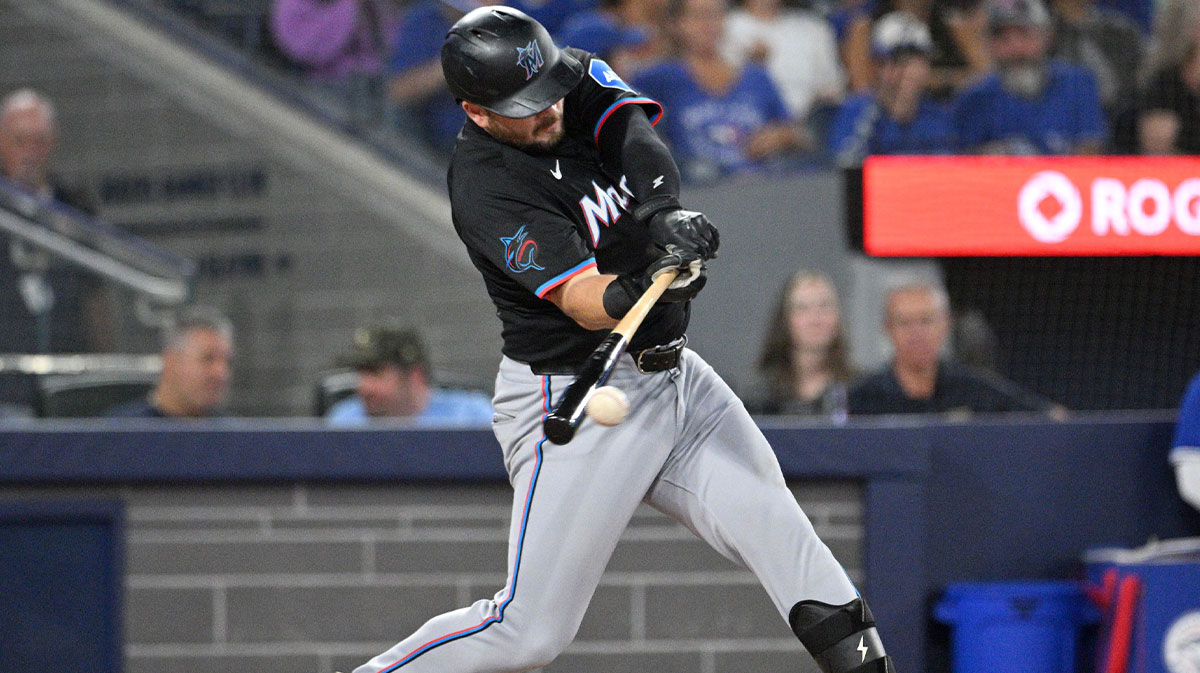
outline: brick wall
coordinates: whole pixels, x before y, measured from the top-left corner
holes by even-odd
[[[127,515],[126,673],[254,671],[258,673],[346,672],[393,644],[432,615],[493,595],[505,582],[506,540],[511,491],[506,485],[453,486],[363,485],[137,486],[105,488],[4,488],[0,499],[117,498],[125,503]],[[575,642],[546,673],[748,673],[817,673],[753,576],[733,566],[677,524],[645,506],[635,516],[611,560]],[[860,488],[852,482],[810,482],[793,487],[817,529],[856,582],[861,582],[862,513]]]

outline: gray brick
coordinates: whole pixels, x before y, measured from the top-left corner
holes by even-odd
[[[632,638],[632,598],[630,589],[626,587],[599,586],[588,607],[577,635],[577,640],[622,640]]]
[[[724,585],[686,586],[650,586],[646,588],[646,635],[647,639],[736,638],[766,638],[786,636],[790,631],[764,590],[755,585],[728,584]]]
[[[202,531],[207,532],[213,531],[246,533],[262,530],[262,521],[247,519],[238,520],[226,519],[156,519],[127,520],[126,528],[131,533],[160,532]]]
[[[363,649],[356,653],[348,654],[340,653],[330,657],[331,665],[318,673],[325,673],[340,672],[349,673],[382,652],[391,647],[393,641],[387,641],[386,645],[382,644],[373,649]],[[395,640],[396,642],[409,634],[398,634]],[[348,647],[342,647],[341,650],[348,650]],[[300,670],[295,673],[302,673]]]
[[[225,672],[230,673],[250,672],[259,673],[331,673],[321,670],[319,657],[310,655],[268,655],[256,656],[215,655],[213,656],[132,656],[125,659],[125,673],[203,673]]]
[[[862,539],[849,540],[832,538],[824,538],[823,540],[835,557],[845,569],[859,571],[862,567],[863,550]]]
[[[128,505],[133,508],[142,507],[258,507],[293,506],[295,488],[289,484],[280,485],[242,486],[208,485],[204,486],[145,486],[131,489],[128,499]]]
[[[382,573],[419,572],[507,572],[507,543],[502,541],[470,542],[447,541],[433,542],[410,541],[406,542],[381,542],[376,545],[376,571]]]
[[[470,517],[462,516],[446,516],[424,517],[415,518],[410,522],[413,529],[443,528],[493,528],[508,531],[510,520],[508,513],[502,515],[487,515]]]
[[[261,542],[190,543],[176,542],[139,542],[129,545],[127,572],[131,574],[162,575],[191,574],[282,573],[337,573],[358,572],[362,571],[362,544],[350,542]]]
[[[820,670],[798,643],[794,652],[721,652],[716,655],[715,673],[820,673]]]
[[[700,571],[715,570],[724,571],[736,568],[734,565],[698,539],[686,539],[684,540],[649,541],[643,540],[624,540],[618,545],[608,566],[610,571]]]
[[[125,616],[125,642],[140,644],[173,643],[200,643],[213,641],[214,597],[211,589],[157,589],[133,588],[126,591]]]
[[[334,485],[307,486],[305,490],[309,506],[331,505],[335,506],[354,505],[497,505],[510,506],[513,498],[511,487],[496,485],[455,486],[431,486],[397,484],[385,485],[338,486]]]
[[[583,654],[565,653],[544,669],[546,673],[646,673],[650,671],[657,673],[696,673],[701,670],[702,654],[687,652],[677,653],[625,653],[608,654]]]
[[[430,618],[458,607],[456,587],[446,586],[392,586],[229,588],[227,594],[227,621],[228,639],[232,642],[261,642],[284,641],[306,642],[369,641],[399,641]]]
[[[407,528],[406,524],[402,525],[401,517],[394,515],[390,517],[358,518],[332,518],[324,519],[295,517],[281,518],[274,518],[270,521],[270,525],[273,530],[286,531],[313,531],[348,530],[386,534],[394,534],[402,528]]]

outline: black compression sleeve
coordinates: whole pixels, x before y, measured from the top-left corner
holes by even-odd
[[[664,208],[679,208],[680,174],[669,150],[657,134],[645,113],[636,105],[626,105],[617,109],[604,124],[599,134],[598,143],[602,160],[616,175],[625,174],[627,185],[639,204],[634,213],[637,219],[644,222],[655,212]]]

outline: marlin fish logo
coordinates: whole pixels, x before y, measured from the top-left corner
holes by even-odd
[[[508,268],[518,274],[532,269],[537,270],[545,270],[535,262],[535,256],[537,249],[537,243],[529,237],[524,225],[511,237],[501,237],[500,242],[505,245],[505,260]]]
[[[533,75],[537,73],[544,64],[543,57],[541,53],[540,48],[536,40],[532,40],[524,47],[517,47],[518,55],[517,64],[521,66],[525,69],[527,80],[531,79]]]

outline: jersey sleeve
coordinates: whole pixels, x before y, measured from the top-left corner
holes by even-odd
[[[594,142],[598,143],[599,134],[605,123],[616,110],[628,105],[641,106],[653,124],[657,124],[662,115],[663,108],[657,101],[639,93],[622,79],[605,61],[581,50],[568,48],[570,53],[580,59],[584,67],[583,81],[568,95],[568,102],[574,110],[568,122],[578,125],[590,135]]]
[[[456,198],[455,202],[472,204],[453,213],[455,224],[464,243],[478,255],[489,261],[495,268],[539,298],[544,299],[549,292],[571,278],[597,266],[594,254],[580,236],[572,222],[536,203],[546,198],[515,179],[488,180],[500,176],[497,171],[474,182],[491,184],[484,187],[473,185],[467,189],[472,193]]]

